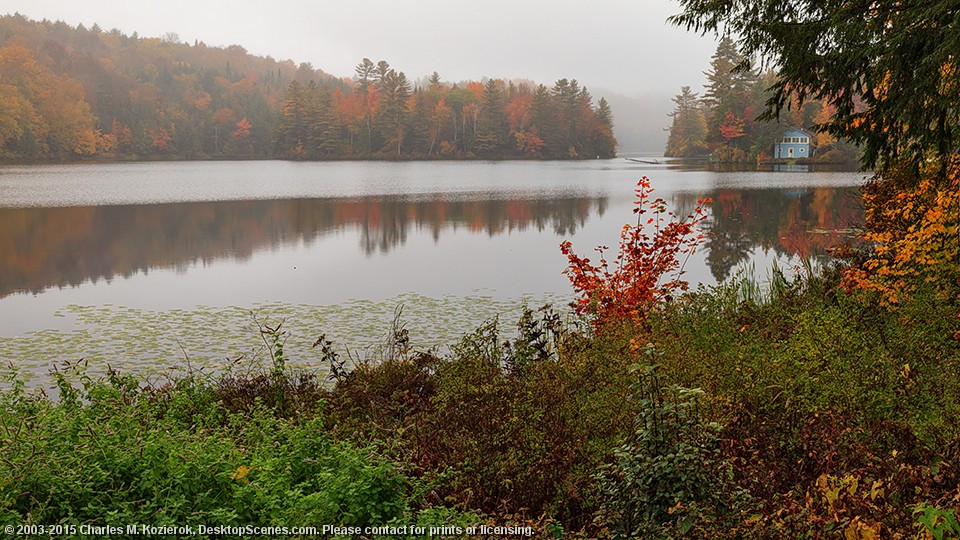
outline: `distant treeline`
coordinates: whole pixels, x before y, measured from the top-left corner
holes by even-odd
[[[282,111],[276,140],[279,153],[282,157],[316,159],[346,156],[525,158],[547,158],[551,159],[613,157],[616,145],[612,132],[612,111],[604,98],[595,108],[590,93],[575,80],[560,79],[553,87],[493,79],[461,85],[443,83],[435,71],[423,87],[413,87],[404,74],[393,69],[384,60],[375,64],[366,58],[357,66],[355,82],[348,88],[340,81],[301,84],[295,81],[290,84]]]
[[[610,106],[602,99],[594,106],[592,96],[574,80],[561,79],[552,87],[493,79],[482,82],[443,83],[438,74],[415,85],[385,62],[361,61],[354,79],[333,77],[309,65],[250,55],[242,46],[210,47],[201,42],[184,43],[174,34],[151,38],[61,22],[33,21],[19,15],[0,16],[0,160],[269,158],[322,159],[353,158],[574,158],[613,157],[615,150]]]

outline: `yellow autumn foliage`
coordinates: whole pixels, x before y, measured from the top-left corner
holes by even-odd
[[[239,482],[245,483],[249,482],[249,478],[247,478],[251,472],[253,468],[243,465],[242,465],[237,468],[235,472],[230,475],[230,478]]]
[[[960,275],[960,159],[954,159],[945,171],[932,164],[920,172],[920,181],[913,182],[899,176],[911,174],[904,168],[892,168],[878,186],[866,189],[863,195],[868,231],[864,237],[875,246],[875,255],[860,266],[848,270],[844,280],[848,287],[878,292],[885,303],[894,304],[908,296],[921,283],[928,282],[945,291],[954,288]]]

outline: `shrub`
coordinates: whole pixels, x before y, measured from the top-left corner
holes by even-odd
[[[113,374],[108,381],[85,380],[83,387],[72,386],[62,377],[59,403],[24,393],[21,384],[0,392],[0,433],[4,433],[4,453],[0,462],[0,524],[183,525],[316,525],[320,523],[362,526],[417,522],[426,486],[371,447],[333,440],[322,411],[316,408],[291,418],[283,408],[266,406],[260,398],[236,411],[214,397],[223,390],[213,380],[197,378],[173,381],[161,388],[139,387],[132,379]],[[423,518],[428,521],[474,519],[448,509],[437,508]],[[255,379],[277,375],[261,372]]]
[[[631,369],[639,375],[639,381],[633,384],[635,412],[634,429],[624,444],[614,450],[615,461],[601,475],[603,500],[601,517],[612,525],[613,538],[669,538],[690,533],[695,529],[731,530],[744,495],[734,488],[730,475],[731,464],[723,462],[720,450],[719,425],[706,419],[700,407],[703,391],[672,385],[666,385],[655,364],[636,365]],[[651,344],[643,348],[650,361],[656,358],[656,352]]]
[[[630,320],[642,323],[651,309],[661,300],[687,288],[687,282],[681,279],[685,261],[704,240],[704,234],[696,228],[707,216],[705,207],[711,200],[700,200],[693,213],[681,220],[667,210],[665,201],[660,198],[652,199],[653,190],[648,177],[642,177],[638,183],[634,212],[637,216],[637,224],[625,224],[621,231],[619,249],[612,268],[605,255],[606,245],[595,248],[600,254],[600,264],[593,264],[589,258],[576,256],[569,241],[561,243],[561,251],[568,259],[567,274],[578,297],[574,305],[578,314],[592,316],[598,329],[612,320]]]
[[[329,399],[331,419],[339,434],[365,441],[375,440],[392,455],[409,464],[409,471],[434,485],[429,494],[430,504],[451,504],[488,513],[496,523],[545,523],[557,530],[579,530],[588,525],[597,503],[593,473],[608,457],[626,422],[628,338],[609,332],[604,340],[589,340],[547,307],[536,310],[526,309],[518,324],[517,338],[503,341],[498,321],[493,319],[462,339],[443,358],[421,352],[361,365],[337,383]]]
[[[866,239],[875,245],[873,255],[861,265],[847,269],[845,283],[849,289],[859,288],[877,293],[885,303],[896,303],[906,298],[922,283],[932,283],[952,301],[957,295],[960,273],[960,158],[955,157],[944,169],[930,163],[917,172],[911,165],[895,164],[889,167],[883,178],[876,178],[865,186],[863,196],[866,215]]]
[[[913,504],[940,499],[960,478],[958,443],[960,439],[960,355],[949,330],[955,321],[953,309],[933,284],[922,284],[895,306],[880,306],[877,302],[836,290],[829,276],[780,288],[776,295],[743,297],[733,284],[699,290],[660,311],[651,319],[651,331],[661,352],[662,373],[678,385],[702,387],[712,397],[709,417],[722,421],[721,442],[725,457],[733,463],[735,479],[761,506],[750,537],[767,538],[797,537],[826,538],[848,531],[866,539],[869,529],[907,534],[914,520],[907,509]],[[839,498],[830,504],[823,489],[834,490],[842,478],[848,478]],[[873,482],[882,482],[883,496],[870,497]],[[858,488],[850,495],[855,478]]]

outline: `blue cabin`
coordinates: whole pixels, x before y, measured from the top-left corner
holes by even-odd
[[[788,128],[774,145],[773,155],[774,159],[790,159],[807,158],[811,157],[811,147],[812,133],[800,128]]]

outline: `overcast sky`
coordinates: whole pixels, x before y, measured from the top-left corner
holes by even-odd
[[[549,85],[559,78],[575,78],[589,88],[601,87],[628,95],[676,94],[682,84],[699,89],[716,41],[667,25],[664,19],[680,10],[675,0],[600,0],[591,2],[556,0],[493,0],[485,2],[458,2],[454,0],[375,1],[343,0],[334,2],[313,0],[232,1],[212,0],[29,0],[0,0],[0,13],[19,13],[34,19],[63,20],[69,24],[99,25],[105,30],[116,28],[128,34],[135,32],[144,37],[157,37],[172,31],[188,42],[199,40],[213,46],[242,45],[251,53],[309,63],[335,76],[350,76],[362,57],[386,61],[415,80],[438,71],[444,81],[485,78],[526,78]]]

